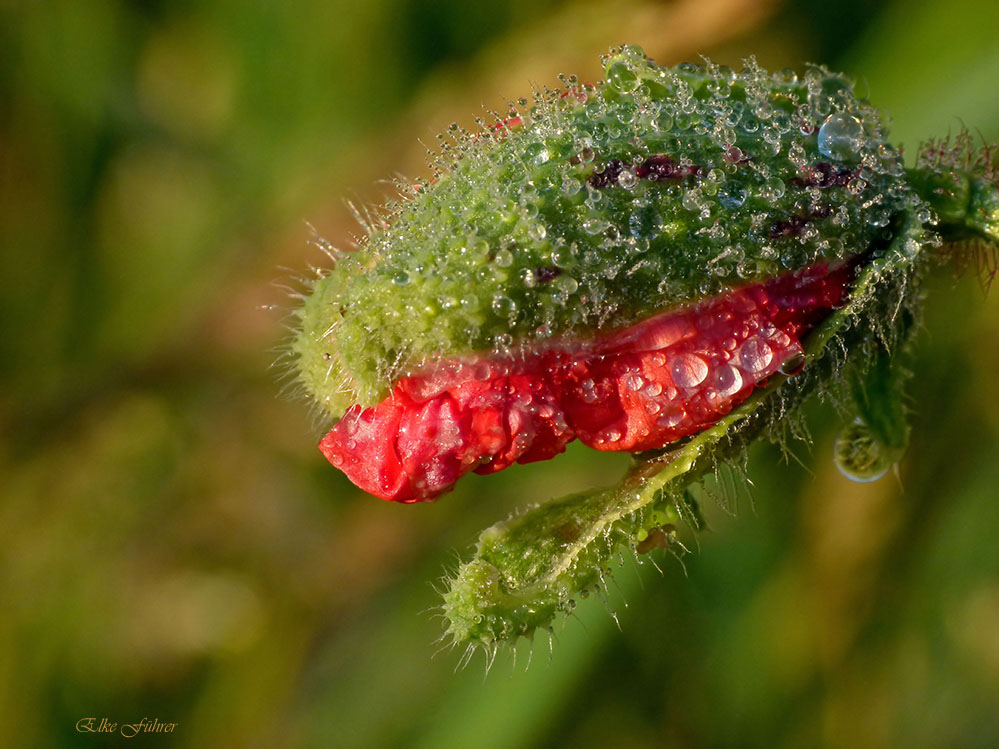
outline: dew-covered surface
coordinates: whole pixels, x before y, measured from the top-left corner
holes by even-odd
[[[386,395],[393,381],[438,358],[484,351],[513,356],[553,337],[588,339],[604,326],[619,327],[740,285],[806,267],[822,260],[842,260],[868,248],[898,214],[919,210],[921,202],[906,182],[901,155],[889,144],[882,114],[855,94],[851,80],[820,67],[769,73],[749,57],[739,71],[713,64],[660,67],[635,47],[624,47],[605,58],[605,81],[592,83],[564,75],[559,89],[545,89],[503,111],[485,114],[471,134],[455,125],[442,137],[432,179],[400,187],[403,197],[369,222],[370,233],[355,252],[331,252],[334,267],[313,285],[294,347],[302,380],[321,406],[337,417],[351,404],[372,405]]]
[[[320,451],[362,489],[384,499],[406,502],[432,499],[450,490],[465,472],[494,473],[516,463],[529,463],[554,458],[575,438],[597,450],[637,452],[661,448],[712,425],[778,371],[793,375],[805,363],[801,337],[845,300],[854,269],[819,266],[762,284],[747,286],[678,311],[663,313],[638,324],[569,348],[554,343],[519,359],[488,357],[439,361],[425,373],[400,379],[391,396],[375,407],[352,406],[320,443]]]

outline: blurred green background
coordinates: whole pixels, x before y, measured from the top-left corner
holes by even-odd
[[[830,449],[838,422],[829,405],[813,404],[811,444],[797,443],[790,463],[771,445],[758,445],[751,457],[752,496],[733,515],[709,504],[710,528],[684,566],[660,556],[660,568],[624,563],[609,598],[621,628],[592,596],[555,629],[553,655],[542,635],[527,670],[529,642],[500,657],[486,678],[481,656],[455,674],[459,653],[437,653],[436,583],[470,550],[479,530],[524,504],[607,482],[624,458],[575,449],[553,462],[466,480],[436,505],[396,506],[361,495],[314,448],[322,431],[304,402],[281,395],[283,372],[272,367],[293,301],[281,288],[323,261],[304,222],[335,244],[346,245],[357,230],[343,201],[377,202],[391,192],[383,177],[426,174],[424,147],[454,119],[469,125],[482,104],[497,108],[568,71],[596,80],[599,54],[622,42],[639,43],[662,64],[707,56],[732,66],[752,52],[771,70],[814,60],[847,71],[893,119],[894,138],[914,151],[919,139],[969,126],[999,141],[999,10],[994,0],[896,0],[825,2],[760,0],[427,2],[0,0],[0,747],[112,746],[127,739],[80,734],[73,726],[84,716],[132,723],[144,717],[180,723],[173,734],[134,739],[152,747],[541,747],[545,746],[992,747],[999,743],[999,296],[943,266],[930,283],[912,380],[913,443],[896,477],[865,485],[848,483],[833,468]]]

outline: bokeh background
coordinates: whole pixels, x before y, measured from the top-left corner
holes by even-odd
[[[470,550],[479,530],[524,504],[603,483],[624,467],[623,458],[574,448],[554,462],[467,479],[437,505],[395,506],[361,495],[314,448],[322,429],[304,402],[286,394],[276,359],[299,278],[322,261],[305,221],[336,245],[347,245],[358,230],[343,202],[377,203],[389,192],[383,177],[427,174],[424,149],[453,119],[468,125],[484,105],[497,108],[568,71],[598,79],[600,53],[621,42],[638,43],[663,64],[707,56],[733,66],[751,52],[769,69],[819,62],[847,71],[893,119],[895,138],[913,152],[920,139],[969,127],[999,141],[999,10],[993,0],[677,0],[268,2],[264,0],[0,0],[0,747],[112,746],[126,739],[79,734],[73,726],[87,716],[134,723],[144,717],[180,723],[174,734],[147,737],[144,744],[189,747],[538,747],[550,746],[992,747],[999,741],[999,294],[983,295],[975,276],[941,268],[931,281],[913,369],[913,443],[896,476],[865,486],[843,480],[830,460],[837,419],[829,406],[813,404],[811,444],[796,443],[789,463],[774,446],[758,445],[751,455],[752,493],[733,514],[708,503],[710,527],[683,566],[666,555],[653,567],[623,564],[609,597],[621,628],[593,596],[547,638],[505,654],[486,676],[482,657],[455,673],[459,653],[437,652],[436,583]]]

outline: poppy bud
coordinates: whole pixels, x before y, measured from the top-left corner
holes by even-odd
[[[901,456],[908,433],[900,393],[902,372],[891,363],[918,317],[920,271],[939,242],[999,238],[999,194],[988,151],[976,152],[966,140],[928,144],[911,170],[888,140],[883,115],[855,94],[850,80],[819,66],[770,74],[749,58],[740,72],[713,64],[660,67],[632,45],[604,58],[604,81],[592,86],[565,78],[566,91],[542,91],[471,136],[456,128],[433,178],[388,207],[356,251],[336,254],[336,266],[315,282],[300,312],[300,328],[292,346],[302,384],[336,423],[319,445],[325,456],[362,488],[385,499],[407,502],[435,499],[469,471],[489,473],[520,463],[553,458],[574,438],[596,449],[640,453],[635,469],[620,486],[552,502],[484,532],[474,561],[460,568],[444,601],[454,639],[487,644],[534,632],[579,593],[599,585],[609,556],[625,542],[642,551],[673,543],[672,527],[698,515],[683,491],[687,484],[775,429],[810,393],[836,390],[855,419],[837,443],[837,466],[857,480],[872,480]]]

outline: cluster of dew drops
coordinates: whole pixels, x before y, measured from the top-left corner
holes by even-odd
[[[766,72],[750,57],[740,71],[713,64],[658,67],[636,47],[623,47],[605,59],[605,80],[593,85],[563,74],[561,89],[536,91],[533,98],[478,119],[475,133],[452,124],[434,157],[435,177],[418,184],[410,197],[392,207],[383,227],[371,234],[342,303],[362,315],[377,308],[379,324],[404,328],[392,346],[408,345],[417,365],[434,356],[488,349],[500,355],[605,325],[624,325],[649,314],[826,259],[847,258],[889,232],[892,219],[904,211],[925,210],[906,183],[901,155],[887,143],[880,113],[854,95],[849,80],[816,66],[800,77],[792,71]],[[357,346],[371,345],[370,329],[342,330]]]

